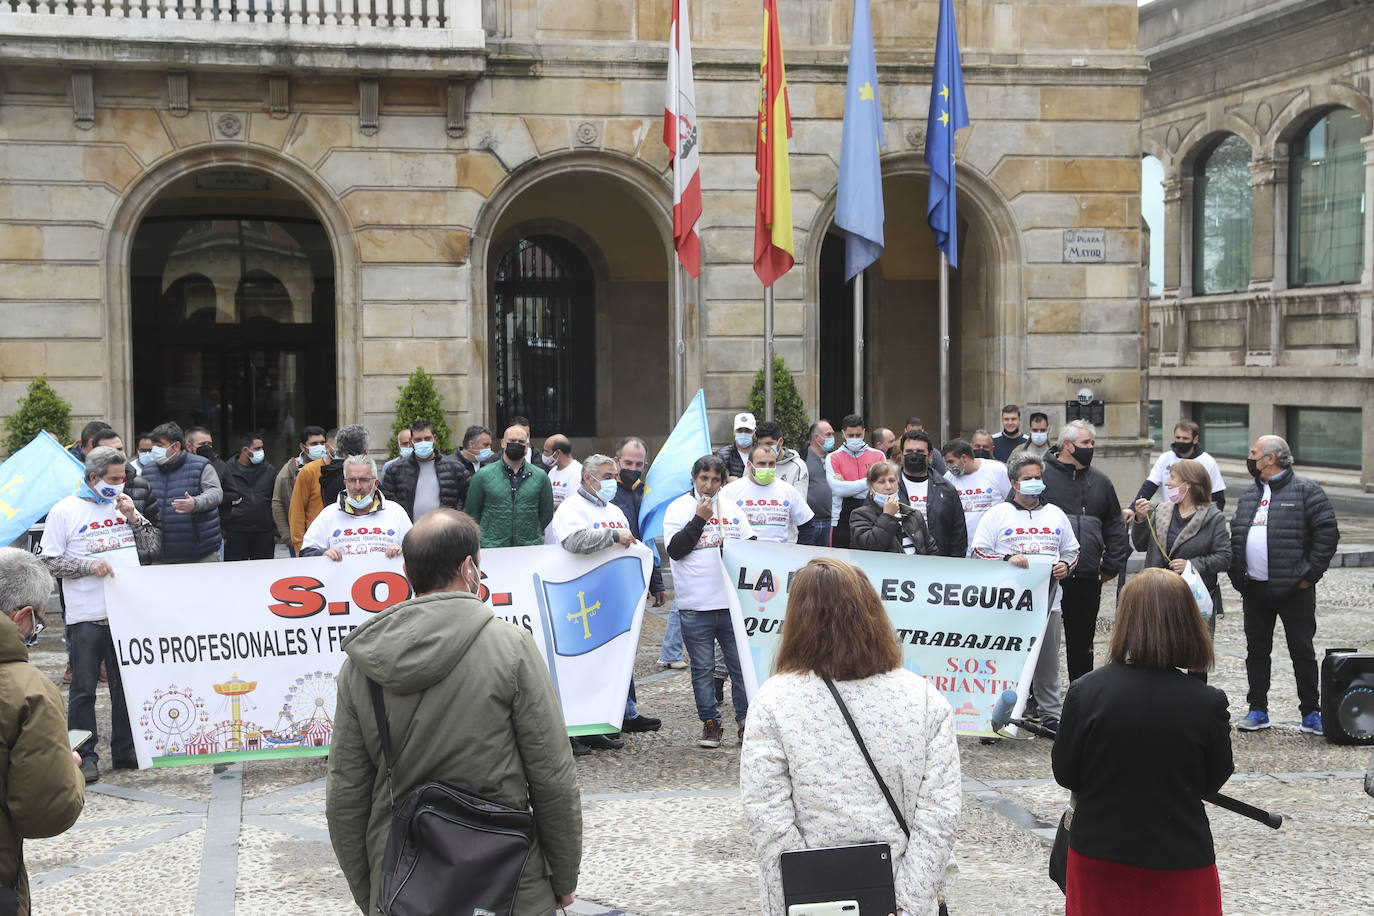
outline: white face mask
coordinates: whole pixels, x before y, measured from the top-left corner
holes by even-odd
[[[100,497],[113,501],[123,494],[125,487],[125,482],[114,484],[106,483],[102,481],[96,485],[96,491]]]

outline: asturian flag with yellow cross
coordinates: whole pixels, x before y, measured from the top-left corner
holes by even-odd
[[[42,431],[0,465],[0,544],[9,544],[49,512],[58,501],[76,492],[84,481],[84,465],[69,452],[48,432]]]

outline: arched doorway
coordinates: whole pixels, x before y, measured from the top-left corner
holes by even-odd
[[[636,186],[610,171],[607,163],[594,161],[576,164],[570,159],[524,185],[494,212],[486,252],[486,320],[490,336],[490,415],[500,429],[516,414],[531,418],[535,440],[559,431],[575,438],[578,454],[613,449],[623,435],[636,435],[651,439],[666,435],[672,394],[671,292],[663,229]]]
[[[307,424],[333,425],[337,414],[335,264],[329,237],[315,212],[291,187],[268,174],[238,170],[207,170],[182,175],[163,188],[140,220],[131,245],[129,277],[134,425],[140,432],[168,419],[209,428],[221,457],[234,453],[242,436],[256,431],[264,437],[270,460],[278,464],[295,454],[300,431]]]

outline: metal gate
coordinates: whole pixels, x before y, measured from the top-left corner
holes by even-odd
[[[494,365],[496,430],[503,430],[515,415],[529,418],[534,436],[561,433],[572,436],[595,436],[594,289],[590,267],[584,255],[571,243],[555,236],[537,235],[519,240],[502,258],[495,275],[493,297],[492,344]]]

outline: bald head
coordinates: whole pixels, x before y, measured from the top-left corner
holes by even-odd
[[[573,459],[573,451],[571,442],[565,435],[555,434],[545,439],[542,450],[546,465],[551,465],[561,470],[571,464]]]
[[[476,591],[481,579],[477,568],[481,534],[478,524],[469,516],[452,508],[440,508],[427,513],[419,519],[403,538],[402,547],[405,574],[417,596],[446,591]]]

